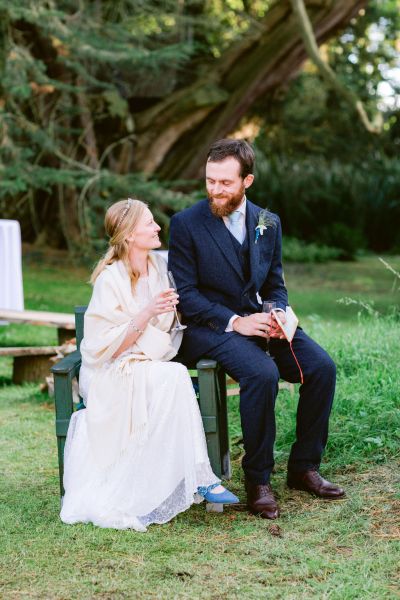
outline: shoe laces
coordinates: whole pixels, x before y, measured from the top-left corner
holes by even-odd
[[[271,485],[269,483],[267,484],[261,484],[257,486],[259,488],[259,492],[263,495],[266,495],[273,494]]]
[[[317,484],[321,484],[322,482],[322,478],[318,471],[316,470],[312,470],[308,472],[308,476],[310,480],[311,479],[313,483]]]

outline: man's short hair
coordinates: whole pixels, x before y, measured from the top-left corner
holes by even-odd
[[[219,162],[229,157],[235,158],[240,164],[240,175],[243,179],[248,175],[253,173],[255,158],[255,153],[249,143],[242,139],[222,139],[213,143],[210,148],[207,157],[207,161],[215,162]]]

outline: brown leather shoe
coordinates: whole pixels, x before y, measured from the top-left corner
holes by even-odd
[[[279,508],[270,484],[257,485],[252,483],[246,479],[245,484],[247,495],[247,506],[252,514],[268,519],[275,519],[279,517]]]
[[[330,500],[340,499],[345,496],[345,490],[322,478],[318,471],[312,470],[303,472],[289,472],[287,478],[287,484],[289,488],[306,491],[319,497]]]

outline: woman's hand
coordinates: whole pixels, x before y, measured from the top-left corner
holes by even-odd
[[[169,288],[164,291],[154,296],[147,306],[145,310],[147,311],[151,318],[161,314],[173,311],[175,307],[178,303],[178,295],[173,288]]]

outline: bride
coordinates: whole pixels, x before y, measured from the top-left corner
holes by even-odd
[[[167,284],[167,267],[164,260],[150,251],[161,246],[158,234],[160,230],[146,204],[138,200],[127,199],[114,203],[105,215],[105,229],[110,238],[108,251],[95,268],[91,278],[93,294],[85,315],[84,336],[81,346],[80,392],[87,408],[72,414],[65,447],[64,495],[60,517],[64,523],[90,522],[101,527],[145,531],[150,523],[164,523],[204,498],[210,502],[237,503],[238,499],[222,486],[210,467],[201,417],[188,371],[183,365],[170,361],[177,353],[183,333],[171,330],[178,296]]]

